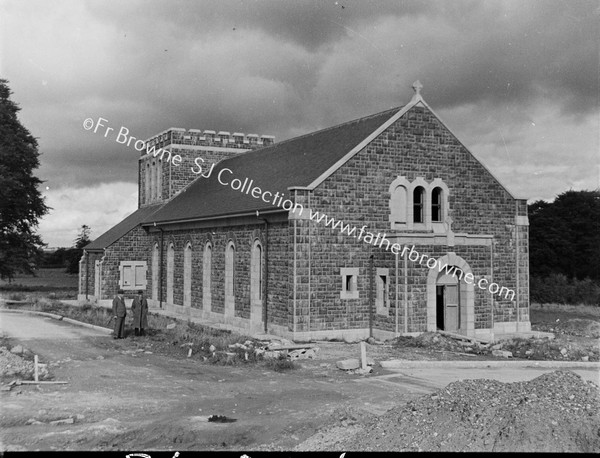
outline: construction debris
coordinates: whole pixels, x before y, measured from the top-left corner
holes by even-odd
[[[24,353],[24,349],[21,345],[17,345],[13,347],[12,347],[10,351],[11,353],[20,355]]]
[[[33,378],[35,374],[35,366],[34,362],[24,359],[20,354],[26,353],[29,351],[18,345],[19,349],[19,353],[10,351],[5,347],[0,347],[0,376],[17,376],[23,378]],[[49,376],[46,364],[38,364],[38,378],[43,379]]]
[[[235,422],[238,420],[231,418],[230,418],[223,415],[210,415],[208,418],[208,422],[228,423]]]
[[[492,356],[507,358],[512,358],[513,356],[512,352],[504,350],[492,350]]]
[[[72,424],[74,423],[74,418],[70,417],[69,418],[57,420],[49,422],[49,424],[53,425]]]
[[[359,369],[360,365],[360,363],[358,359],[354,358],[353,359],[349,359],[338,361],[337,360],[336,365],[339,369],[347,371]]]

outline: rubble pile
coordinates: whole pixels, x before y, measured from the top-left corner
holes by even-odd
[[[600,348],[596,342],[582,343],[570,338],[551,339],[547,338],[516,338],[498,342],[483,343],[466,337],[446,335],[434,332],[426,332],[416,337],[402,336],[396,338],[394,345],[398,347],[413,347],[464,354],[491,356],[502,358],[518,358],[536,360],[583,361],[600,361]]]
[[[352,439],[335,444],[335,449],[373,451],[496,451],[513,452],[591,452],[600,450],[600,389],[593,383],[587,382],[575,373],[566,371],[555,371],[526,382],[504,383],[487,379],[457,381],[429,395],[424,396],[401,407],[394,408],[378,419],[368,423]]]
[[[558,334],[563,334],[575,336],[594,338],[600,338],[600,321],[589,319],[576,318],[572,319],[562,320],[558,319],[552,323],[544,322],[536,324],[536,329],[547,332],[552,332]]]
[[[28,361],[18,355],[26,352],[19,345],[11,350],[21,349],[21,351],[11,351],[4,347],[0,347],[0,377],[4,378],[15,377],[25,379],[29,379],[33,378],[34,372],[34,364],[32,361]],[[38,364],[39,376],[43,377],[47,376],[47,372],[46,365]]]
[[[553,340],[545,339],[533,339],[515,338],[498,344],[506,351],[510,351],[515,357],[536,360],[580,361],[600,361],[600,349],[597,344],[592,342],[583,344],[572,339],[566,338],[562,338]]]
[[[473,340],[456,338],[436,332],[425,332],[415,337],[407,336],[401,336],[395,339],[394,345],[397,347],[413,347],[461,353],[468,353],[481,354],[490,350],[490,345],[480,343]]]

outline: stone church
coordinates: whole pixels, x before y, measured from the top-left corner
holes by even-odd
[[[128,295],[144,289],[151,307],[191,321],[211,324],[245,333],[268,332],[298,341],[329,338],[382,338],[440,330],[484,338],[530,330],[529,311],[528,221],[526,199],[516,199],[444,124],[423,99],[419,82],[409,104],[277,143],[272,136],[171,128],[149,139],[138,163],[139,209],[85,247],[80,264],[79,298],[107,304],[120,288]],[[377,235],[381,243],[371,243],[366,234]]]

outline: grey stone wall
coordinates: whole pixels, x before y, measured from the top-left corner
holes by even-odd
[[[312,192],[297,191],[297,202],[358,227],[367,226],[367,230],[375,234],[392,232],[389,221],[389,185],[399,176],[405,176],[409,182],[421,177],[430,182],[439,177],[449,188],[449,214],[453,220],[452,229],[456,233],[493,235],[493,247],[477,246],[415,246],[418,251],[436,258],[453,251],[468,262],[476,279],[485,276],[502,286],[517,291],[517,278],[521,320],[528,316],[528,243],[526,226],[516,226],[516,214],[526,215],[526,205],[514,199],[428,109],[414,106],[410,111],[393,124],[321,184]],[[369,258],[373,253],[376,267],[389,267],[390,312],[388,317],[375,316],[377,328],[391,330],[396,324],[396,303],[402,304],[404,299],[404,276],[402,261],[399,266],[398,295],[396,291],[395,256],[381,248],[377,248],[318,223],[299,219],[295,222],[297,283],[296,294],[297,331],[309,331],[368,327]],[[409,331],[424,331],[426,324],[426,285],[429,268],[408,262],[408,281]],[[491,295],[475,286],[475,328],[490,328],[493,321],[516,321],[516,302],[494,296],[494,316],[491,315]],[[340,299],[341,282],[340,267],[358,267],[361,271],[358,279],[359,299]],[[399,313],[399,329],[403,328],[403,313]],[[519,247],[519,272],[517,276],[517,242]]]

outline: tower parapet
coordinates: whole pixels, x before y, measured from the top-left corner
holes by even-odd
[[[247,134],[236,132],[232,134],[227,131],[201,130],[172,127],[147,139],[139,161],[138,190],[138,203],[139,207],[168,201],[187,185],[199,177],[196,172],[200,163],[204,170],[208,170],[211,165],[236,154],[272,145],[275,141],[275,137],[270,135]],[[177,155],[182,159],[175,164],[171,160],[166,160]]]
[[[248,150],[271,145],[274,143],[275,137],[270,135],[247,134],[236,132],[232,134],[227,131],[221,131],[217,132],[213,130],[185,129],[174,127],[170,128],[149,138],[146,142],[147,147],[164,148],[173,145],[202,146],[211,147],[225,147]],[[146,154],[144,150],[142,156]]]

